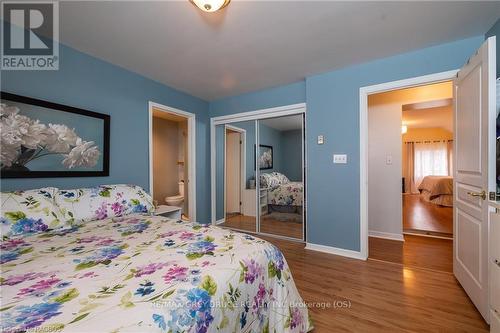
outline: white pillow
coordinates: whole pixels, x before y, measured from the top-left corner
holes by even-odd
[[[58,190],[55,196],[55,202],[59,207],[61,214],[69,225],[78,224],[95,220],[100,220],[113,217],[122,216],[134,213],[149,213],[154,211],[153,201],[150,195],[139,186],[119,184],[117,185],[103,185],[92,188],[85,188],[66,190]]]
[[[10,192],[1,192],[1,207],[0,230],[2,236],[7,236],[34,233],[42,232],[51,229],[62,228],[66,224],[60,219],[59,210],[55,204],[54,195],[58,188],[48,187],[39,189]]]

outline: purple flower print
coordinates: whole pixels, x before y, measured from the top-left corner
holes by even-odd
[[[5,240],[1,242],[0,247],[1,250],[11,250],[20,246],[27,246],[28,244],[21,238],[15,238],[13,239]]]
[[[116,241],[110,238],[106,238],[101,240],[95,245],[102,246],[108,246],[114,243]]]
[[[263,266],[258,263],[253,259],[247,260],[249,259],[245,259],[240,263],[243,269],[243,272],[242,272],[245,283],[250,284],[251,284],[256,280],[262,275],[264,271]]]
[[[87,237],[82,237],[77,239],[76,242],[79,243],[91,243],[93,242],[101,239],[101,237],[95,236],[91,236]]]
[[[112,209],[116,216],[121,216],[123,213],[125,209],[125,208],[121,203],[117,202],[116,202],[111,205],[111,209]]]
[[[294,307],[289,311],[291,311],[290,316],[291,316],[290,321],[290,328],[293,329],[297,327],[303,323],[303,318],[299,308],[295,307]]]
[[[41,293],[43,293],[49,290],[55,285],[62,281],[61,280],[61,279],[54,277],[56,276],[52,276],[49,278],[44,280],[40,280],[34,284],[26,288],[22,288],[17,294],[18,296],[35,295]]]
[[[266,295],[266,291],[265,287],[263,283],[259,283],[259,288],[256,295],[254,297],[253,309],[258,313],[260,309],[264,304],[264,300]]]
[[[159,234],[159,238],[162,238],[171,237],[179,233],[181,231],[170,231],[165,233]]]
[[[190,240],[195,239],[193,238],[197,235],[196,234],[191,232],[185,232],[187,231],[183,232],[182,233],[179,238],[182,240],[187,241],[185,240]]]
[[[163,277],[163,278],[166,283],[170,283],[174,281],[186,281],[188,274],[188,268],[175,265],[173,266],[175,267],[171,267]]]
[[[80,277],[79,275],[79,279],[90,277],[93,278],[91,277],[96,277],[99,275],[95,274],[92,270],[92,272],[87,272],[83,274]]]
[[[135,273],[135,277],[140,277],[144,275],[149,275],[155,273],[156,271],[161,269],[169,265],[168,263],[150,263],[150,264],[138,267]]]
[[[11,286],[16,285],[23,282],[36,279],[37,278],[41,278],[47,275],[49,273],[44,273],[28,272],[30,273],[15,275],[11,275],[6,278],[2,280],[1,285],[7,285]]]
[[[97,220],[101,220],[106,218],[108,217],[107,212],[107,203],[103,202],[97,210],[95,211],[96,217]]]

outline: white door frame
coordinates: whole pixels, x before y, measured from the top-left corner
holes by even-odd
[[[372,94],[380,93],[407,88],[443,82],[453,80],[456,76],[459,70],[452,70],[443,72],[390,82],[369,86],[361,87],[359,91],[360,99],[360,165],[360,250],[361,258],[365,260],[368,258],[368,229],[369,225],[368,220],[368,133],[368,96]]]
[[[172,107],[149,101],[148,106],[149,138],[149,190],[152,197],[153,195],[153,179],[154,175],[153,170],[153,141],[152,137],[153,133],[153,111],[155,110],[176,115],[187,119],[188,125],[188,157],[187,155],[188,163],[188,197],[189,221],[196,221],[196,142],[196,115],[192,113],[177,109]]]
[[[243,202],[243,191],[246,186],[246,152],[246,130],[235,126],[226,124],[225,126],[224,135],[224,179],[227,179],[227,172],[226,168],[227,160],[227,152],[226,148],[227,136],[227,129],[240,133],[241,140],[242,142],[240,150],[240,186],[240,202]],[[223,220],[225,221],[225,217],[227,212],[227,203],[226,190],[224,190],[224,216]],[[242,211],[242,206],[240,203],[240,214]],[[224,222],[219,220],[217,224]],[[225,181],[224,188],[226,185]]]
[[[306,114],[306,103],[299,103],[290,105],[283,106],[233,114],[210,118],[210,133],[211,155],[211,222],[214,226],[217,222],[216,217],[216,141],[216,125],[224,125],[244,121],[265,119],[289,115]],[[308,185],[307,187],[307,176],[304,180],[305,193],[304,194],[304,209],[306,210]],[[297,239],[276,235],[270,235],[274,237],[297,241]],[[307,146],[303,137],[304,145],[304,164],[307,154]],[[256,136],[258,139],[258,128],[256,131]],[[256,213],[260,211],[256,207]],[[259,185],[257,181],[257,192]],[[305,233],[302,237],[306,237]],[[257,204],[258,206],[258,200],[256,200]]]

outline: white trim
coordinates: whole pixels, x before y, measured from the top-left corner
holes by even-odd
[[[424,85],[452,80],[456,77],[458,70],[453,70],[439,73],[379,84],[359,88],[359,94],[360,112],[359,116],[360,122],[360,252],[364,258],[368,258],[368,95],[378,93]]]
[[[196,221],[196,140],[196,114],[191,113],[168,106],[149,101],[148,106],[148,110],[149,134],[148,138],[149,142],[149,192],[153,197],[153,142],[152,138],[153,130],[153,113],[154,109],[163,112],[174,114],[186,118],[188,122],[188,178],[188,191],[189,221]]]
[[[357,251],[349,250],[333,247],[322,245],[310,243],[306,243],[305,249],[315,251],[322,252],[335,255],[361,260],[366,260],[366,257],[363,256],[361,252]]]
[[[221,219],[216,221],[215,224],[217,225],[221,224],[225,222],[225,218],[223,218]]]
[[[232,123],[244,121],[264,119],[297,114],[306,114],[306,104],[304,103],[290,105],[284,106],[234,114],[210,118],[210,134],[211,158],[211,222],[214,226],[217,222],[216,217],[216,141],[216,125],[226,125]],[[256,200],[256,215],[259,211],[258,200]],[[256,182],[256,193],[259,193],[259,182]],[[256,140],[258,140],[258,126],[256,126]],[[307,179],[305,179],[304,185],[307,189]],[[258,179],[258,172],[256,172],[256,179]],[[303,156],[304,160],[307,156]]]
[[[306,104],[304,103],[290,105],[277,107],[264,109],[253,111],[237,113],[223,116],[213,117],[211,119],[215,125],[252,120],[264,119],[296,114],[305,113],[306,111]]]
[[[404,243],[404,237],[402,234],[392,233],[382,232],[369,230],[369,237],[372,237],[386,239],[398,241],[403,241]]]

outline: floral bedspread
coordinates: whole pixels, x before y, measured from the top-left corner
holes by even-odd
[[[276,205],[297,206],[303,206],[303,182],[289,182],[281,185],[268,191],[268,204]]]
[[[34,329],[38,331],[93,332],[305,332],[311,329],[307,311],[296,288],[286,261],[281,252],[272,244],[251,236],[215,227],[174,221],[169,219],[135,214],[124,217],[91,222],[69,229],[62,229],[24,237],[4,239],[1,244],[1,287],[0,332],[15,332]]]

